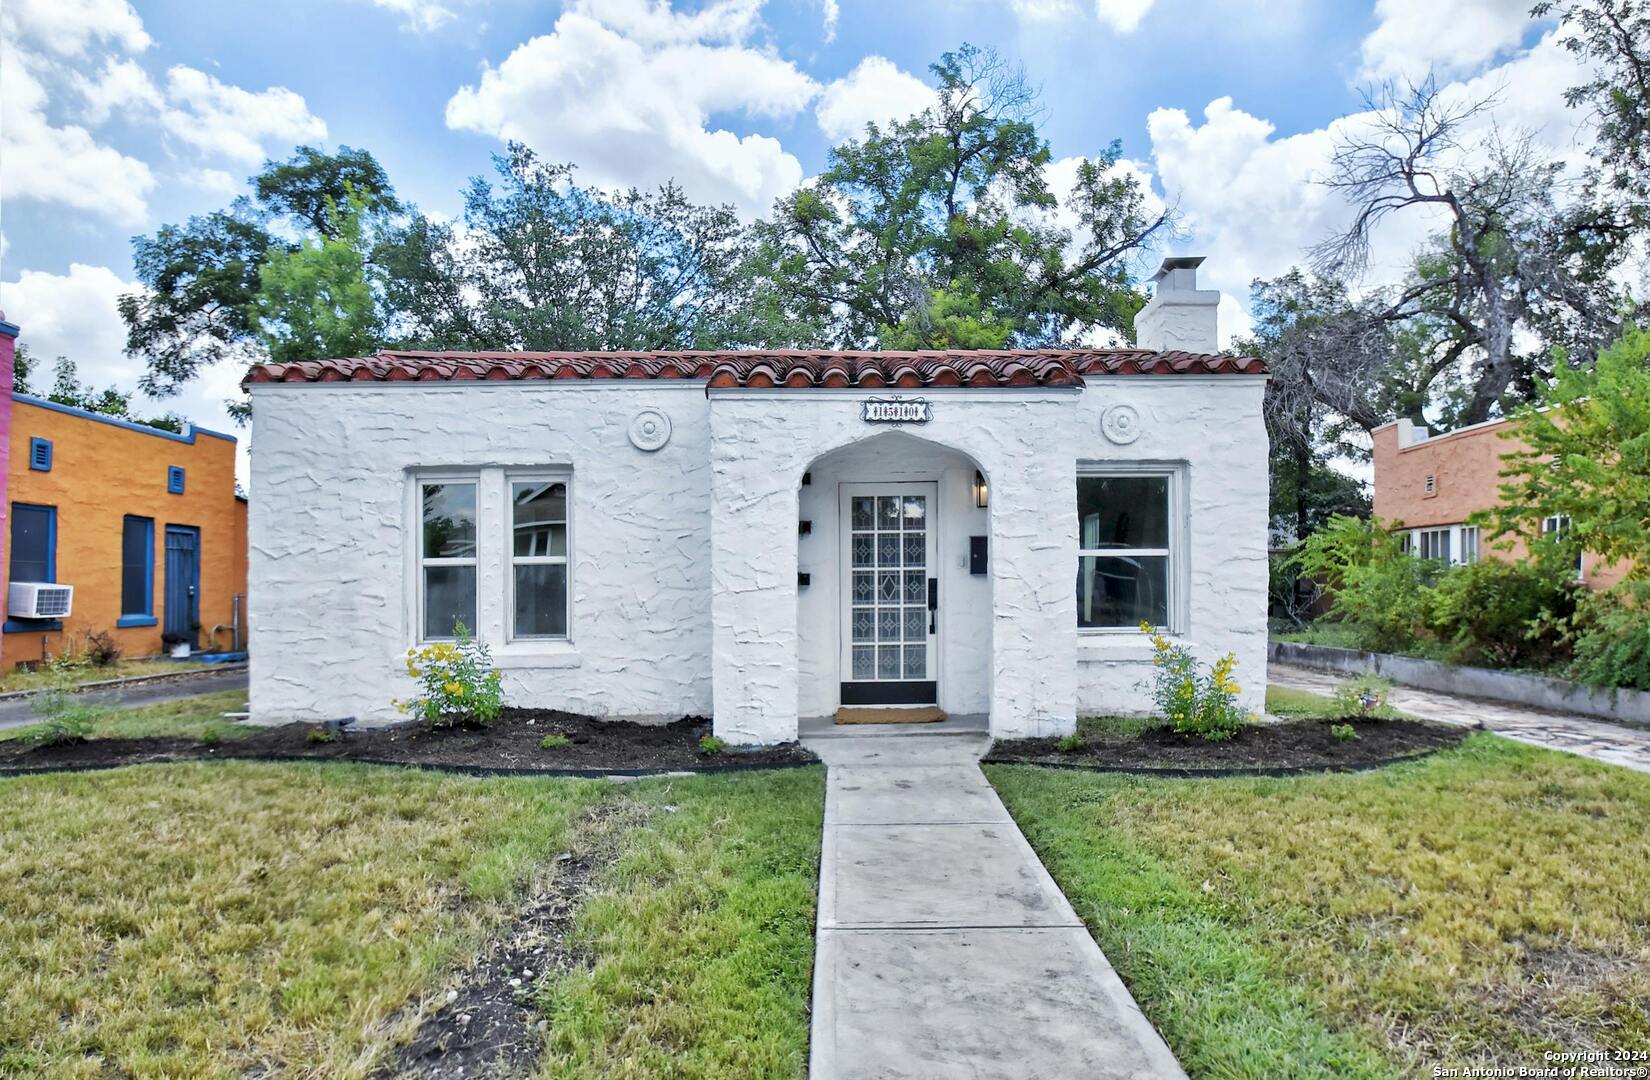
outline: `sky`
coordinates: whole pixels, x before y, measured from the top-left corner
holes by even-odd
[[[1321,183],[1339,133],[1360,122],[1366,89],[1383,81],[1436,77],[1450,95],[1496,95],[1480,125],[1533,132],[1552,154],[1579,161],[1589,137],[1560,95],[1582,75],[1551,24],[1529,20],[1530,0],[684,0],[309,0],[128,3],[124,0],[7,0],[0,8],[0,307],[36,357],[69,356],[93,383],[135,387],[142,363],[126,356],[116,297],[134,290],[130,238],[226,204],[268,157],[285,158],[297,144],[363,147],[378,157],[401,195],[430,213],[457,215],[462,187],[513,139],[553,160],[574,162],[585,184],[652,186],[674,177],[698,201],[731,203],[748,219],[823,168],[830,146],[877,122],[919,111],[931,92],[930,62],[965,41],[994,49],[1040,87],[1055,188],[1079,160],[1120,139],[1125,162],[1180,217],[1173,252],[1204,255],[1203,285],[1223,290],[1222,341],[1247,328],[1248,283],[1303,262],[1303,250],[1347,220],[1347,206]],[[164,404],[208,428],[235,431],[222,406],[243,372],[226,364]],[[1379,235],[1368,285],[1391,279],[1437,220],[1407,216]]]

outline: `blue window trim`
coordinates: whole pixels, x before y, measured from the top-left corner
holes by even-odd
[[[172,494],[183,495],[185,488],[185,470],[183,466],[173,465],[168,467],[167,480],[167,491]]]
[[[46,511],[48,515],[47,581],[55,584],[56,574],[57,532],[57,507],[42,504],[12,503],[13,520],[18,509],[36,509]],[[64,629],[62,621],[57,619],[41,620],[13,619],[7,618],[0,628],[0,633],[19,633],[57,631]],[[10,581],[10,568],[8,564],[6,578]],[[8,560],[10,553],[8,536]]]
[[[50,439],[39,437],[30,437],[29,466],[31,470],[47,472],[51,471],[53,455],[53,445]]]
[[[134,521],[142,522],[146,527],[144,560],[145,564],[145,585],[142,611],[122,614],[117,621],[117,627],[140,627],[157,625],[154,603],[155,549],[155,518],[138,515],[125,515],[122,520],[122,581],[124,586],[125,552],[125,530],[127,523]]]

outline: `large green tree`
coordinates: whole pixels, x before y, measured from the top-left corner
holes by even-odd
[[[120,297],[119,310],[127,329],[127,353],[146,365],[140,386],[155,397],[173,394],[208,367],[229,358],[250,359],[261,355],[255,323],[264,262],[269,257],[298,251],[307,236],[328,234],[327,206],[358,199],[364,213],[390,215],[401,209],[382,167],[366,151],[343,147],[333,154],[302,146],[286,162],[269,161],[250,182],[254,194],[235,199],[228,207],[175,224],[162,225],[154,234],[133,239],[134,269],[142,290]]]
[[[388,333],[399,342],[442,348],[562,350],[719,348],[766,342],[752,298],[749,232],[730,207],[703,206],[689,201],[674,183],[653,191],[602,192],[577,185],[572,166],[544,162],[524,146],[515,145],[496,159],[497,181],[476,177],[466,191],[462,230],[415,215],[374,248],[373,259],[388,312]]]
[[[260,266],[258,289],[253,299],[250,328],[273,361],[285,363],[315,358],[366,355],[378,347],[384,339],[384,312],[368,275],[368,201],[352,193],[344,204],[328,199],[321,214],[322,228],[290,250],[271,249]]]
[[[1538,404],[1519,411],[1513,432],[1525,447],[1507,457],[1496,523],[1498,534],[1520,536],[1536,550],[1559,546],[1566,560],[1580,549],[1609,561],[1622,560],[1632,564],[1631,576],[1650,579],[1650,331],[1633,327],[1586,369],[1558,363],[1555,379]],[[1544,520],[1556,517],[1568,518],[1569,526],[1555,535],[1543,529]]]
[[[1120,150],[1116,142],[1077,164],[1069,191],[1057,194],[1049,184],[1050,148],[1038,129],[1038,96],[1021,73],[989,51],[966,44],[930,67],[938,83],[935,103],[914,118],[885,126],[868,125],[862,137],[832,149],[826,170],[812,183],[779,201],[770,219],[758,225],[761,298],[767,322],[811,344],[844,347],[991,347],[1067,343],[1098,332],[1127,337],[1144,298],[1135,287],[1132,263],[1168,226],[1169,214],[1149,208],[1147,194],[1133,175],[1119,168]]]

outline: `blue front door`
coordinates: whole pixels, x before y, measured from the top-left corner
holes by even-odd
[[[200,546],[198,528],[168,525],[165,534],[165,596],[163,633],[168,642],[185,642],[192,648],[198,647]]]

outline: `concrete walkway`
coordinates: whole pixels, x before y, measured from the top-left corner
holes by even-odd
[[[179,675],[162,680],[143,682],[124,687],[84,691],[77,698],[103,707],[118,708],[134,708],[206,694],[247,689],[248,673],[244,666],[221,671],[211,670]],[[31,700],[25,697],[0,701],[0,730],[39,722],[41,718],[34,710]]]
[[[883,735],[807,737],[804,742],[827,762],[828,773],[814,980],[810,1075],[813,1080],[904,1078],[1083,1078],[1183,1078],[1185,1074],[1140,1010],[1012,820],[976,763],[990,743],[984,735]]]
[[[1549,749],[1567,752],[1650,773],[1650,729],[1457,696],[1395,685],[1389,703],[1402,711],[1425,719],[1466,726],[1482,725],[1498,734]],[[1269,684],[1330,695],[1348,676],[1273,663],[1268,668]]]

